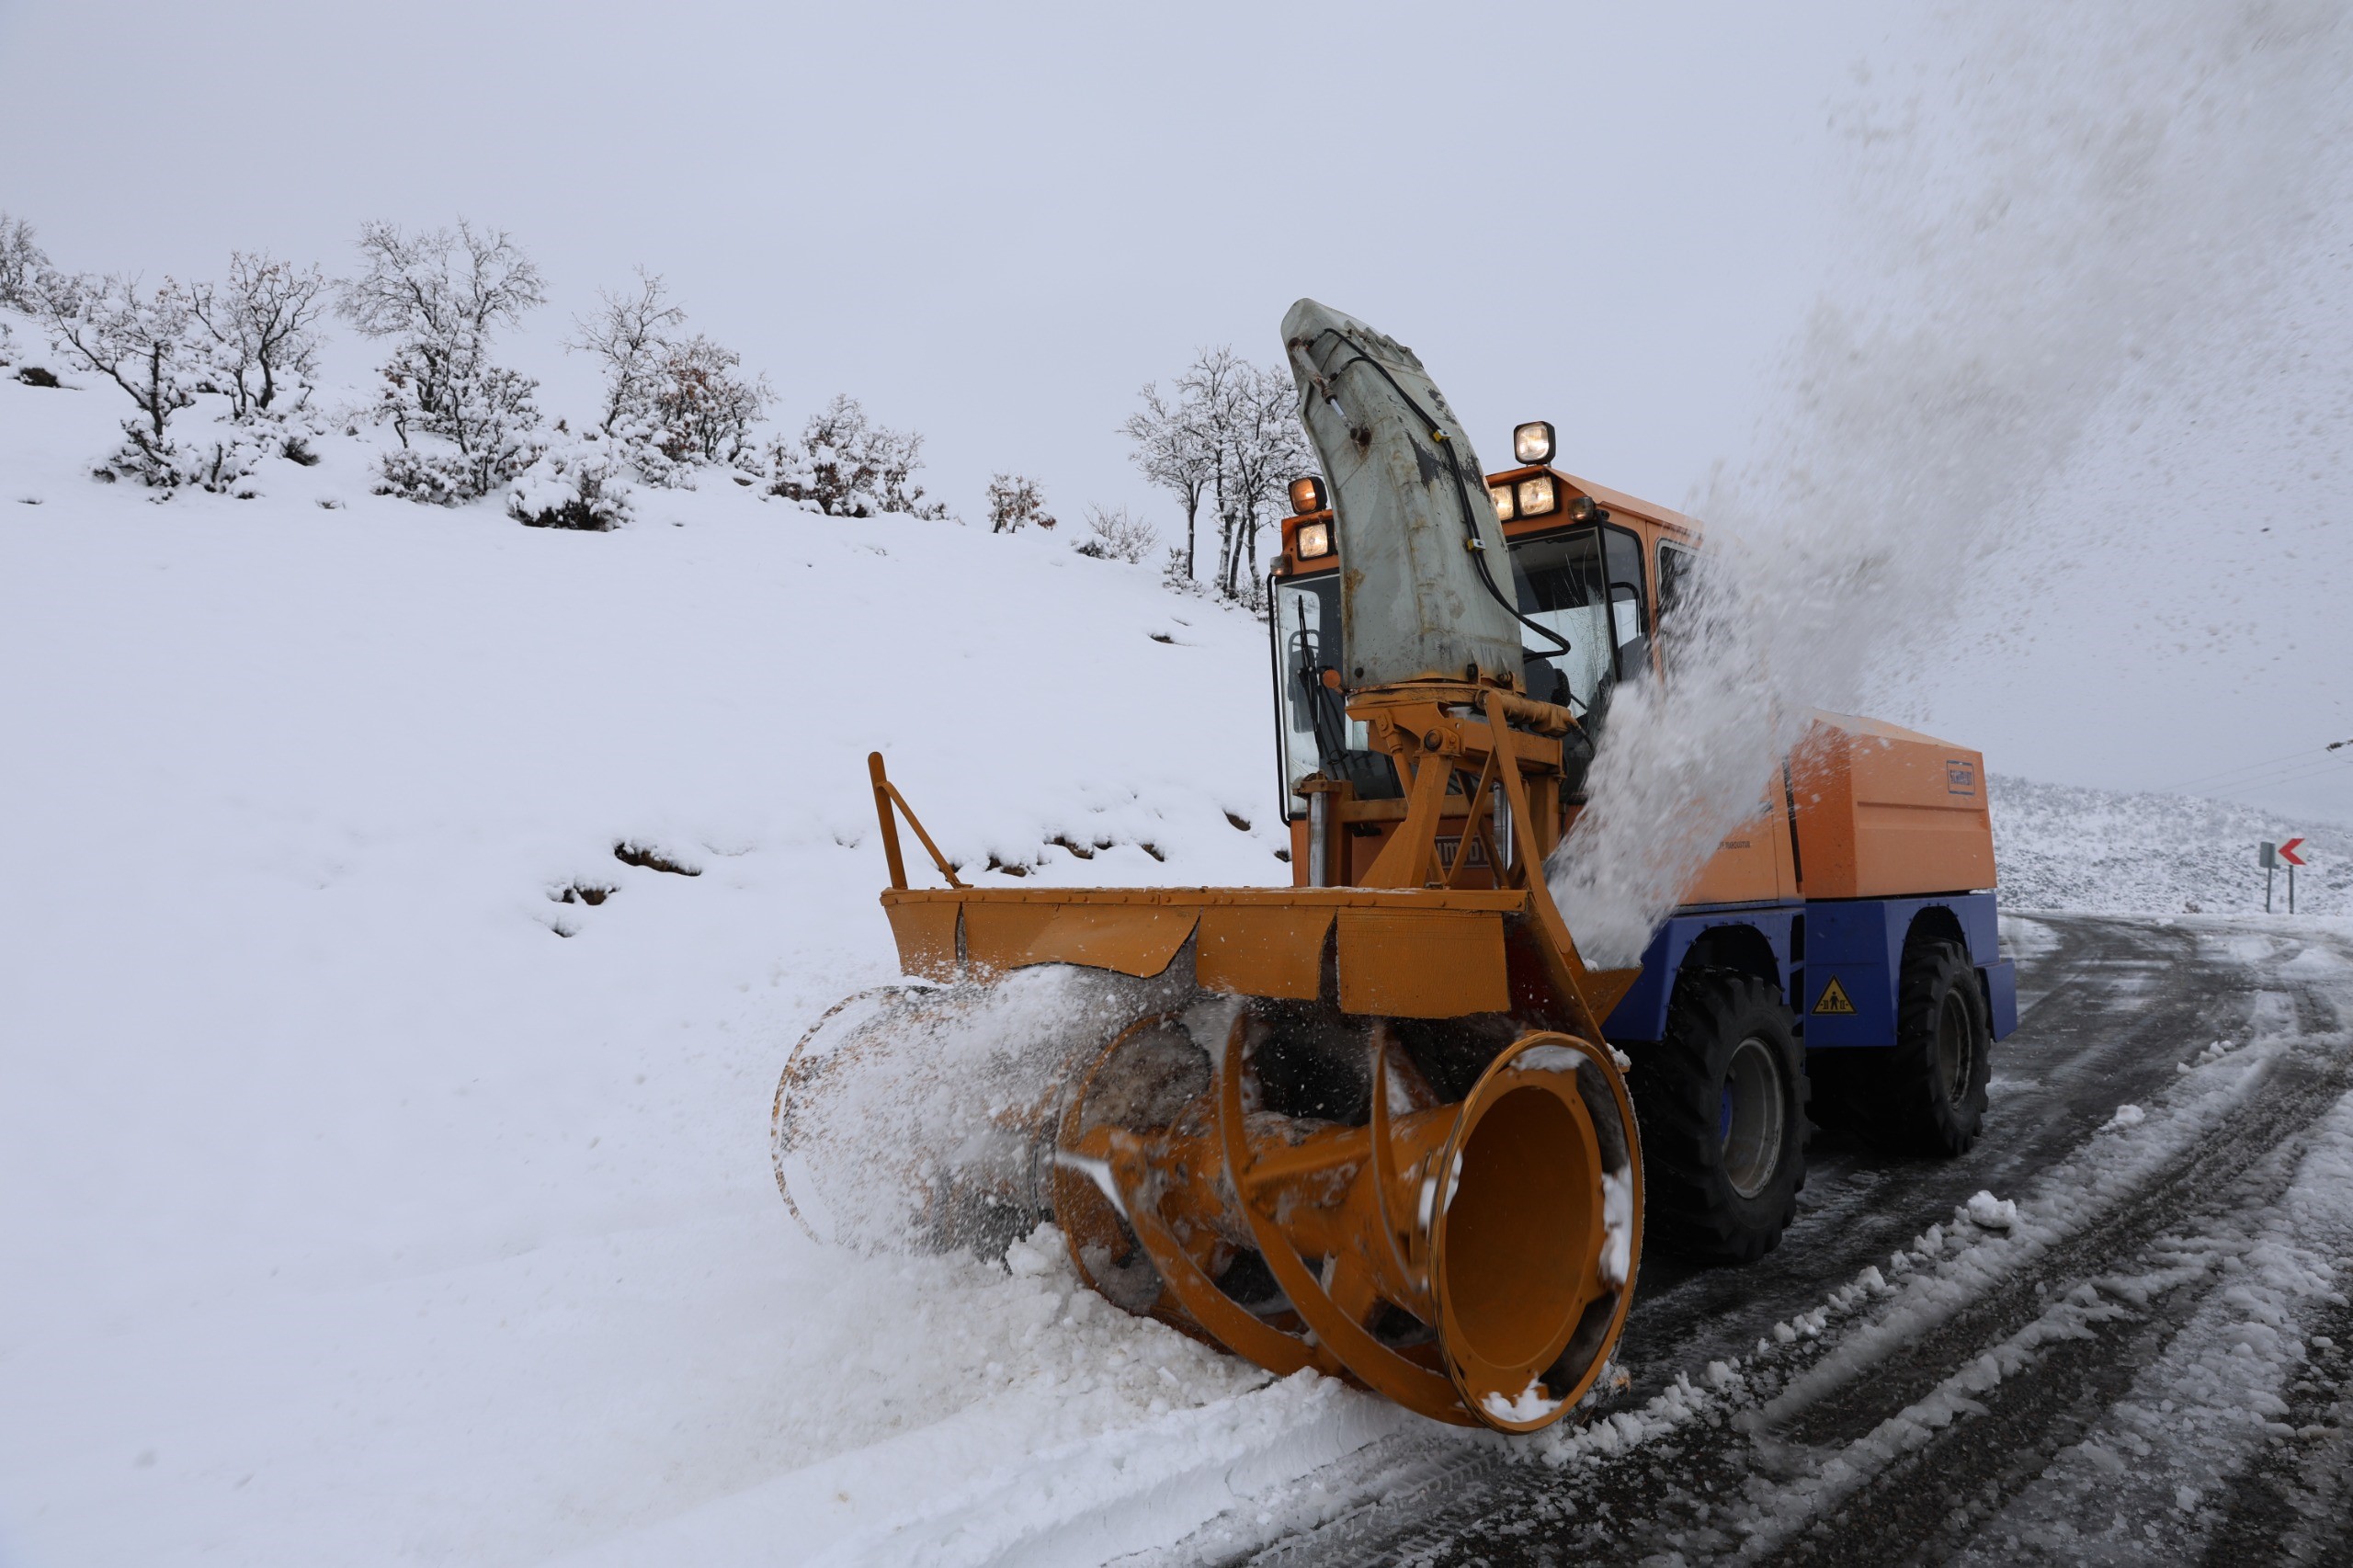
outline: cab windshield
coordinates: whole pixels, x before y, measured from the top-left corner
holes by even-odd
[[[1567,651],[1532,628],[1523,626],[1524,672],[1529,696],[1571,709],[1583,722],[1599,718],[1615,680],[1634,673],[1647,658],[1640,542],[1632,533],[1617,528],[1586,526],[1545,535],[1520,537],[1511,544],[1514,582],[1522,615],[1567,642]]]
[[[1588,728],[1597,728],[1616,680],[1631,675],[1649,659],[1641,544],[1633,533],[1614,526],[1584,526],[1511,540],[1514,585],[1521,612],[1570,644],[1565,652],[1540,632],[1523,626],[1524,676],[1529,696],[1571,709]],[[1308,809],[1296,786],[1311,773],[1349,782],[1359,799],[1392,799],[1403,793],[1389,757],[1369,749],[1368,726],[1347,716],[1343,693],[1323,678],[1342,664],[1338,572],[1276,581],[1272,626],[1278,704],[1279,755],[1287,809],[1295,816]]]

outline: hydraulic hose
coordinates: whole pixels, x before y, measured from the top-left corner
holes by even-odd
[[[1356,341],[1336,328],[1327,328],[1317,337],[1335,336],[1352,352],[1335,370],[1334,376],[1358,362],[1366,363],[1385,381],[1408,409],[1421,421],[1445,457],[1452,478],[1468,548],[1480,581],[1493,599],[1520,624],[1540,634],[1564,653],[1571,652],[1571,644],[1563,635],[1523,614],[1514,599],[1502,593],[1493,577],[1456,447],[1440,425],[1408,393],[1379,361],[1368,354]],[[1338,407],[1338,402],[1327,389],[1324,399]]]

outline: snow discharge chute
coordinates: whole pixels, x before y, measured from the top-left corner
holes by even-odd
[[[867,1248],[917,1246],[995,1253],[1047,1219],[1058,1225],[1080,1275],[1112,1301],[1285,1374],[1311,1367],[1349,1380],[1437,1420],[1525,1433],[1552,1425],[1593,1390],[1622,1330],[1640,1253],[1643,1198],[1636,1122],[1624,1079],[1598,1023],[1633,978],[1585,966],[1540,872],[1557,835],[1568,710],[1524,695],[1516,608],[1489,568],[1502,538],[1468,444],[1413,353],[1351,318],[1302,300],[1283,327],[1310,432],[1331,474],[1346,577],[1345,711],[1396,771],[1386,846],[1348,885],[1209,889],[974,889],[962,885],[873,757],[870,777],[892,882],[881,898],[912,983],[851,997],[813,1026],[789,1060],[775,1104],[774,1153],[786,1201],[819,1238]],[[910,887],[898,833],[903,816],[949,885]]]

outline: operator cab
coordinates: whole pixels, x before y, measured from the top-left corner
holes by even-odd
[[[1673,512],[1553,469],[1553,426],[1540,420],[1514,432],[1515,468],[1486,476],[1489,496],[1504,526],[1520,614],[1569,645],[1522,625],[1525,694],[1571,710],[1589,738],[1601,729],[1615,685],[1656,664],[1654,636],[1660,614],[1669,611],[1698,540],[1698,524]],[[1302,478],[1290,487],[1294,515],[1282,523],[1283,550],[1273,569],[1271,616],[1281,783],[1288,815],[1302,817],[1309,807],[1297,787],[1311,773],[1350,784],[1358,800],[1395,799],[1403,792],[1389,757],[1370,748],[1365,724],[1347,718],[1340,682],[1339,528],[1320,479]],[[1574,799],[1584,759],[1572,756],[1569,783]]]

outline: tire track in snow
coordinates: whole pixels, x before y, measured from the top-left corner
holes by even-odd
[[[2353,1561],[2353,1305],[2336,1303],[2313,1316],[2306,1343],[2313,1347],[2308,1374],[2291,1385],[2280,1423],[2298,1435],[2292,1443],[2275,1436],[2233,1480],[2222,1519],[2200,1561],[2222,1568],[2238,1568],[2256,1562],[2337,1562]]]
[[[2245,1100],[2211,1126],[2193,1129],[2188,1145],[2157,1169],[2142,1175],[2129,1199],[2097,1209],[2078,1226],[2068,1226],[2037,1251],[2043,1255],[1961,1303],[1951,1315],[1933,1324],[1902,1361],[1875,1365],[1859,1361],[1842,1386],[1808,1391],[1801,1403],[1772,1415],[1789,1441],[1813,1446],[1857,1435],[1893,1402],[1909,1405],[1942,1380],[1938,1369],[1957,1363],[1977,1346],[2001,1342],[2042,1315],[2051,1290],[2126,1267],[2165,1232],[2195,1216],[2219,1216],[2275,1197],[2289,1176],[2280,1171],[2271,1192],[2243,1193],[2242,1182],[2277,1149],[2332,1108],[2349,1085],[2347,1062],[2325,1062],[2284,1051],[2262,1063]]]
[[[2123,1474],[2133,1442],[2101,1444],[2118,1403],[2143,1385],[2145,1370],[2169,1356],[2184,1329],[2234,1292],[2237,1262],[2253,1247],[2243,1229],[2248,1212],[2268,1212],[2290,1184],[2313,1117],[2305,1117],[2202,1204],[2180,1207],[2181,1181],[2155,1197],[2155,1212],[2172,1221],[2139,1250],[2106,1245],[2085,1255],[2069,1246],[2066,1264],[2037,1282],[2052,1303],[2010,1332],[1970,1346],[1941,1336],[1936,1358],[1951,1369],[1932,1389],[1836,1449],[1816,1447],[1794,1471],[1775,1524],[1749,1540],[1740,1560],[1770,1563],[1876,1564],[1913,1561],[1968,1543],[2068,1449],[2094,1484],[2078,1489],[2074,1503],[2088,1522],[2105,1525],[2094,1490]],[[2168,1485],[2148,1506],[2131,1509],[2120,1561],[2146,1562],[2160,1556],[2158,1518],[2172,1547],[2193,1536],[2191,1506],[2168,1507]],[[2093,1561],[2088,1534],[2063,1517],[2055,1562]],[[1991,1561],[2041,1560],[2031,1537],[2001,1540]],[[2212,1133],[2219,1142],[2243,1133],[2266,1103],[2258,1099]],[[2347,1074],[2330,1074],[2336,1094],[2322,1110],[2341,1109]]]

